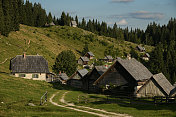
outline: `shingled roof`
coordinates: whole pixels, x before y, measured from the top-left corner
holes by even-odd
[[[58,75],[60,76],[59,77],[63,80],[65,80],[65,81],[69,79],[69,78],[66,73],[62,73]]]
[[[106,72],[107,70],[108,69],[104,66],[95,66],[95,68],[99,74],[100,76]]]
[[[83,78],[88,72],[88,70],[84,69],[80,69],[82,70],[78,70],[78,72],[81,76]]]
[[[85,62],[88,62],[89,60],[89,58],[87,57],[80,57],[81,60]]]
[[[26,54],[25,59],[23,55],[17,55],[15,58],[11,59],[11,67],[12,73],[49,73],[48,64],[48,63],[44,58],[43,56],[33,55],[27,55]]]
[[[168,96],[169,95],[172,89],[173,91],[174,88],[164,75],[162,73],[158,73],[160,74],[157,74],[152,77],[158,84],[165,92]]]
[[[105,59],[112,60],[113,59],[112,56],[109,55],[105,56],[104,60]]]
[[[139,62],[135,59],[134,58],[130,59],[125,59],[117,58],[117,62],[118,62],[122,65],[124,69],[126,69],[129,74],[137,81],[143,80],[150,79],[153,75],[143,64]]]
[[[95,55],[91,52],[89,52],[87,53],[91,56],[93,56]]]

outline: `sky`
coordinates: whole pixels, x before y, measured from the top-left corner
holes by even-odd
[[[171,17],[176,18],[176,0],[28,0],[32,2],[40,3],[44,9],[48,12],[50,12],[55,16],[60,18],[62,11],[63,11],[70,14],[70,15],[74,17],[77,15],[79,18],[79,20],[82,20],[83,16],[87,21],[90,19],[96,19],[99,21],[106,21],[109,26],[113,26],[114,23],[117,23],[118,26],[124,28],[128,26],[130,29],[130,27],[135,28],[146,29],[147,25],[152,22],[154,21],[160,25],[167,24]]]

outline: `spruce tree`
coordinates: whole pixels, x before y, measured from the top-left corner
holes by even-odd
[[[48,23],[51,23],[52,21],[52,16],[51,12],[49,12],[47,20]]]
[[[0,34],[2,34],[3,36],[4,32],[4,16],[2,6],[2,0],[0,0]]]
[[[10,9],[9,4],[10,6],[9,0],[2,0],[2,4],[3,2],[2,6],[4,15],[4,26],[5,24],[4,29],[4,33],[2,33],[6,36],[8,36],[9,32],[10,34],[11,28],[11,18],[9,13],[10,11]]]

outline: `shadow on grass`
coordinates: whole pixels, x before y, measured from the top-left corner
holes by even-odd
[[[88,103],[96,105],[107,104],[117,104],[121,107],[128,107],[126,108],[130,107],[135,108],[138,110],[170,110],[174,112],[176,112],[176,108],[175,104],[154,104],[154,103],[151,99],[149,100],[138,99],[132,100],[128,98],[116,98],[112,96],[109,96],[108,99],[105,95],[105,97],[101,97],[94,95],[90,95],[89,97],[90,99],[94,99],[95,100]],[[90,92],[82,90],[75,88],[65,85],[63,85],[59,83],[51,83],[53,86],[53,88],[60,90],[76,91],[80,91],[87,94],[90,94]]]

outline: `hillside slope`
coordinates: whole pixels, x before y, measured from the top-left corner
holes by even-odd
[[[119,49],[119,56],[123,56],[124,53],[129,53],[130,49],[131,48],[135,48],[136,44],[129,42],[122,41],[118,41],[115,39],[107,37],[102,36],[98,36],[90,32],[77,28],[70,27],[66,26],[57,26],[46,28],[40,28],[32,27],[24,25],[20,25],[20,31],[10,33],[9,37],[0,36],[0,72],[10,72],[9,69],[9,62],[11,58],[15,57],[17,55],[21,55],[24,53],[22,52],[27,52],[27,55],[36,55],[38,54],[44,56],[48,61],[50,70],[51,70],[53,63],[54,65],[55,58],[61,51],[66,50],[71,50],[75,53],[77,58],[81,57],[80,53],[83,49],[85,43],[89,43],[89,49],[95,54],[96,58],[100,58],[104,57],[104,52],[106,48],[113,45],[114,47]],[[148,46],[144,46],[149,53],[151,51],[153,47]]]

